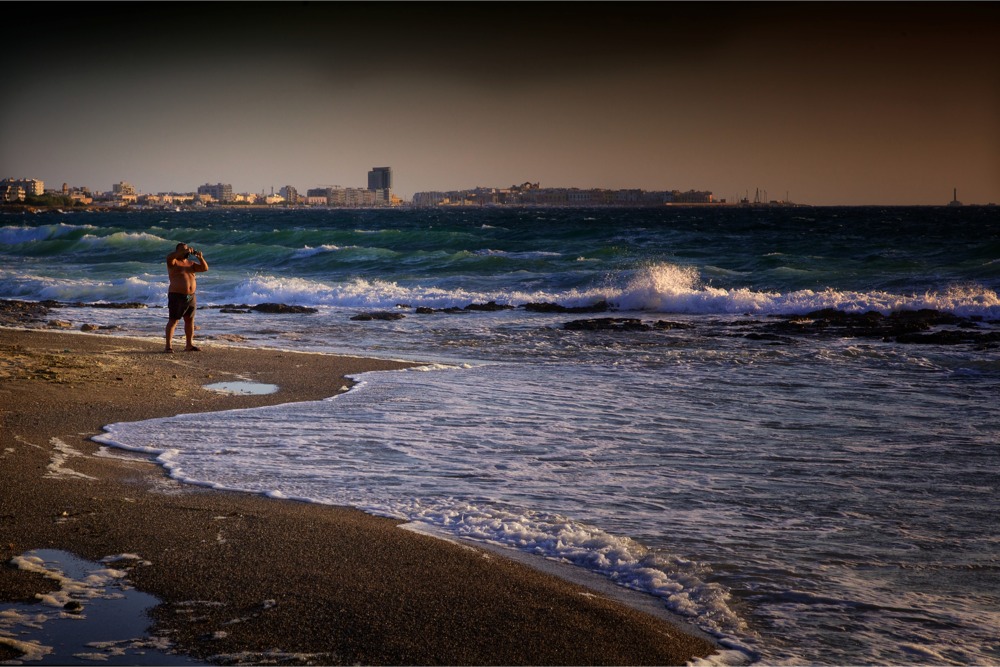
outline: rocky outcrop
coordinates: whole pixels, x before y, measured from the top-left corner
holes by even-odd
[[[609,318],[600,318],[576,320],[568,322],[563,325],[563,330],[588,331],[646,331],[680,329],[691,329],[692,325],[681,323],[661,320],[651,323],[647,323],[638,318]]]
[[[483,304],[470,304],[465,307],[465,310],[469,311],[488,312],[494,312],[514,309],[515,307],[511,305],[502,304],[498,304],[494,301]]]
[[[950,313],[929,309],[910,311],[895,311],[887,315],[872,311],[864,313],[850,313],[833,309],[823,309],[799,316],[774,316],[779,321],[767,323],[764,327],[766,332],[784,335],[805,335],[865,338],[908,344],[958,344],[962,343],[985,344],[998,342],[1000,332],[982,332],[977,330],[982,322],[982,318],[964,318]],[[944,329],[940,327],[957,327],[953,329]]]
[[[306,314],[318,312],[318,309],[309,307],[291,305],[276,303],[262,303],[251,307],[250,310],[257,312],[272,314]]]
[[[50,312],[50,308],[42,303],[0,299],[0,325],[19,326],[42,323]]]
[[[88,307],[110,309],[143,309],[147,308],[147,304],[136,302],[127,302],[117,303],[113,302],[109,303],[80,303],[79,302],[72,304],[65,304],[80,307]]]
[[[996,347],[1000,342],[1000,332],[995,331],[989,332],[980,332],[960,329],[926,333],[906,333],[896,337],[896,342],[907,344],[924,344],[947,345],[970,344],[986,347]]]
[[[376,312],[360,313],[351,317],[351,321],[371,321],[376,320],[386,321],[401,320],[406,316],[401,313],[389,311],[378,311]]]
[[[529,312],[552,313],[594,313],[607,312],[610,308],[608,302],[603,300],[589,306],[569,307],[554,303],[545,302],[533,303],[528,303],[524,305],[524,309]]]
[[[513,305],[499,304],[495,301],[491,301],[483,304],[472,303],[463,308],[459,307],[451,307],[438,309],[429,307],[417,307],[414,313],[421,314],[434,314],[438,313],[453,314],[457,314],[471,312],[493,312],[516,309]]]
[[[44,324],[48,326],[64,328],[63,324],[53,324],[47,321],[47,317],[53,309],[69,307],[84,307],[114,309],[134,309],[147,308],[145,304],[134,302],[108,303],[63,302],[52,300],[46,300],[38,302],[15,300],[0,299],[0,325],[20,326]],[[52,320],[52,322],[65,322],[61,320]]]
[[[831,309],[822,309],[803,315],[775,315],[765,319],[744,319],[732,321],[713,320],[704,324],[708,327],[734,330],[730,335],[771,344],[790,344],[807,337],[872,339],[903,344],[948,345],[968,344],[984,349],[991,349],[1000,346],[1000,331],[995,328],[982,329],[987,323],[981,318],[966,318],[950,313],[927,309],[914,311],[897,311],[886,315],[873,311],[862,313],[852,313]],[[599,318],[569,321],[563,325],[564,330],[584,331],[634,332],[694,328],[692,324],[666,321],[646,322],[638,318]],[[988,324],[1000,324],[995,321]]]

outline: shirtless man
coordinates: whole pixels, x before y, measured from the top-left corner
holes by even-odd
[[[179,243],[174,251],[166,257],[169,280],[168,299],[168,321],[165,332],[166,336],[165,352],[172,353],[172,340],[177,322],[183,318],[185,323],[186,351],[201,351],[193,344],[194,318],[196,307],[196,273],[208,271],[208,265],[201,252],[183,243]],[[198,262],[191,261],[188,256],[193,253],[197,257]]]

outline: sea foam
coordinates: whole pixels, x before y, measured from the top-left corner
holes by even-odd
[[[798,290],[785,293],[753,290],[748,288],[719,288],[704,284],[697,268],[658,264],[640,269],[619,293],[608,293],[608,300],[620,310],[696,314],[802,314],[821,309],[831,308],[848,312],[878,311],[884,314],[899,310],[936,309],[967,317],[976,316],[1000,319],[1000,297],[995,290],[976,284],[950,286],[942,291],[927,291],[921,294],[896,294],[884,291],[855,291],[830,288],[823,290]]]

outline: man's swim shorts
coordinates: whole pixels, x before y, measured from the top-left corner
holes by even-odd
[[[185,317],[193,316],[196,308],[196,298],[194,293],[190,294],[186,294],[170,292],[168,295],[168,315],[171,320],[179,320]]]

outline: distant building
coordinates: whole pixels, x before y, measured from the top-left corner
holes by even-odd
[[[288,203],[294,205],[300,203],[300,198],[298,194],[297,189],[290,185],[286,185],[280,189],[279,193]]]
[[[363,207],[376,205],[377,201],[376,196],[377,192],[375,191],[357,188],[347,188],[345,191],[345,205],[349,207]]]
[[[323,186],[325,187],[311,188],[307,190],[306,198],[310,205],[324,205],[331,206],[338,205],[336,192],[340,191],[339,186]]]
[[[136,188],[131,184],[121,180],[119,183],[112,185],[112,189],[110,195],[105,192],[102,198],[103,200],[115,203],[121,205],[136,203],[138,199],[138,193]]]
[[[306,201],[313,205],[325,199],[325,205],[333,207],[366,207],[375,206],[381,203],[377,198],[377,191],[358,188],[344,188],[336,186],[307,189]]]
[[[122,181],[112,186],[112,193],[118,198],[134,197],[138,194],[136,189],[132,184]]]
[[[444,192],[418,192],[413,195],[412,204],[417,207],[430,207],[442,205],[448,197]]]
[[[68,195],[74,204],[89,205],[93,203],[93,198],[89,190],[83,189],[75,189],[70,191]]]
[[[390,167],[374,167],[368,174],[368,190],[390,190],[392,187],[392,173]]]
[[[420,192],[413,194],[412,205],[418,207],[453,206],[495,206],[499,205],[556,207],[661,206],[668,204],[714,204],[713,194],[708,191],[646,191],[638,189],[613,190],[598,188],[587,189],[571,188],[541,188],[539,184],[527,182],[502,189],[478,187],[470,190],[443,192]]]
[[[677,203],[712,203],[713,199],[713,192],[690,190],[686,192],[674,191],[670,192],[673,196],[672,202]]]
[[[231,184],[218,183],[214,185],[210,184],[206,184],[198,187],[197,192],[198,195],[206,195],[210,197],[214,200],[221,203],[233,203],[234,197]]]
[[[44,193],[44,182],[40,180],[24,178],[21,179],[7,178],[0,182],[0,187],[9,186],[15,188],[23,188],[25,196],[42,196]]]
[[[0,184],[0,202],[16,202],[24,201],[26,197],[26,193],[23,186],[11,184],[5,181]]]
[[[384,205],[389,205],[392,200],[391,187],[392,189],[392,173],[390,167],[374,167],[368,174],[368,190],[375,193],[375,200],[377,204]]]

